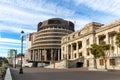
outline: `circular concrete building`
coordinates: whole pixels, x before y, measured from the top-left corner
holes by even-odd
[[[71,21],[67,21],[63,19],[59,18],[51,18],[53,19],[49,19],[45,21],[39,23],[38,26],[37,32],[35,38],[35,39],[32,45],[31,52],[31,57],[32,61],[39,62],[43,61],[44,62],[48,62],[52,60],[60,60],[61,58],[61,37],[71,33],[74,32],[74,25]]]

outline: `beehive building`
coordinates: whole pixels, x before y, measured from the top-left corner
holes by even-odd
[[[53,60],[59,61],[61,58],[61,37],[71,33],[74,32],[74,24],[70,21],[65,20],[60,18],[51,18],[53,19],[49,19],[39,23],[38,26],[37,31],[36,33],[34,42],[32,44],[31,48],[29,50],[30,58],[29,56],[29,61],[34,62],[49,62]]]

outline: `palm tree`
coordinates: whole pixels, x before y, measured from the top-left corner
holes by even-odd
[[[120,48],[120,28],[119,31],[116,35],[116,43],[117,47],[118,47]],[[118,48],[117,48],[117,54],[118,52]]]
[[[94,57],[94,68],[97,69],[97,66],[96,59],[100,57],[101,56],[100,51],[99,45],[98,45],[94,43],[95,44],[92,44],[90,49],[91,53]]]

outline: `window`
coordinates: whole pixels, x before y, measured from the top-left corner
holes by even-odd
[[[73,43],[73,50],[76,50],[76,43]]]
[[[75,34],[74,33],[73,38],[75,38]]]
[[[86,45],[89,45],[89,39],[86,40]]]
[[[89,67],[89,60],[87,60],[87,67]]]
[[[98,36],[99,40],[99,44],[104,41],[104,40],[106,36],[103,34],[104,35],[100,35]]]
[[[82,52],[80,52],[79,55],[80,58],[82,56]]]
[[[76,52],[74,55],[74,58],[76,58]]]
[[[45,60],[44,57],[45,56],[41,56],[41,60],[44,61]]]
[[[104,60],[102,59],[99,60],[101,66],[104,65]]]
[[[38,59],[38,53],[36,51],[36,59]]]
[[[86,51],[88,56],[89,54],[90,56],[89,49],[89,48],[88,47]]]
[[[112,35],[110,38],[110,44],[114,45],[114,37]]]
[[[69,53],[69,60],[71,58]]]
[[[82,42],[80,42],[82,41],[78,42],[78,48],[81,49],[82,47]]]
[[[113,66],[115,65],[115,59],[110,59],[110,65]]]
[[[68,40],[70,40],[70,37],[68,37]]]

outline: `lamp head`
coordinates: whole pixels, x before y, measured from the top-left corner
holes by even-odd
[[[22,29],[21,34],[21,39],[24,35],[24,31]]]
[[[22,29],[21,34],[24,34],[24,31]]]

